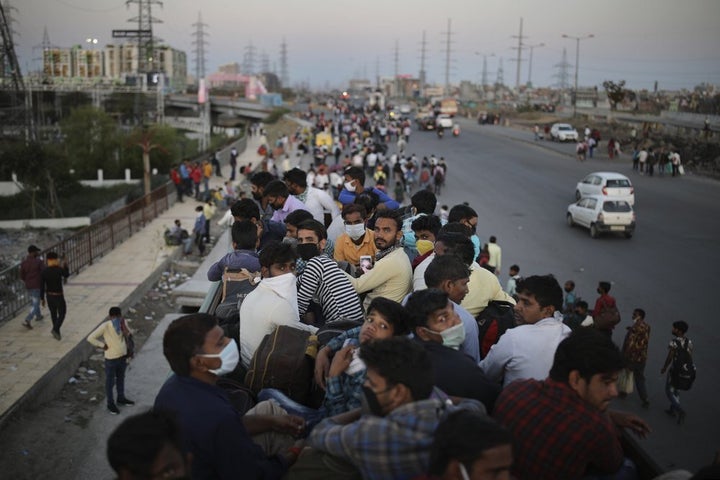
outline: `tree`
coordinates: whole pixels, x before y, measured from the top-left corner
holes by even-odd
[[[82,106],[73,110],[69,117],[61,121],[61,130],[65,138],[64,145],[66,154],[70,161],[70,166],[80,178],[94,178],[98,169],[112,169],[111,160],[117,149],[119,139],[117,126],[113,119],[101,110],[91,106]]]
[[[621,80],[616,83],[612,81],[605,80],[602,85],[605,89],[607,93],[607,96],[610,102],[611,110],[617,110],[617,105],[623,101],[628,91],[624,89],[625,81]]]

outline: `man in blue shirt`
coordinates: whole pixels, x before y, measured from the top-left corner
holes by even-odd
[[[238,271],[245,269],[251,272],[260,272],[260,266],[259,257],[257,253],[258,239],[258,229],[256,225],[249,220],[241,220],[243,221],[234,222],[231,228],[232,243],[234,251],[227,254],[217,262],[210,267],[207,274],[208,280],[213,281],[217,281],[221,280],[226,268],[231,271]]]
[[[357,167],[348,167],[344,172],[344,186],[338,198],[343,205],[354,203],[355,197],[366,190],[364,186],[365,180],[365,174],[361,168]],[[399,208],[399,203],[391,198],[383,191],[376,188],[370,190],[377,194],[380,200],[380,205],[387,209],[394,210]]]
[[[224,390],[216,385],[219,376],[232,372],[238,364],[239,354],[236,342],[226,337],[214,316],[199,313],[184,316],[172,322],[165,333],[163,340],[163,352],[174,373],[161,388],[155,400],[154,407],[174,413],[183,431],[185,442],[185,453],[192,453],[192,478],[196,480],[203,479],[281,479],[287,469],[297,459],[297,452],[294,448],[268,457],[259,445],[255,444],[250,436],[269,431],[289,433],[296,435],[302,433],[304,426],[303,418],[285,415],[241,415],[233,406]]]

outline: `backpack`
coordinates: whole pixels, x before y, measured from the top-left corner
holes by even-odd
[[[312,342],[311,334],[307,331],[281,324],[276,330],[265,336],[254,354],[244,382],[256,396],[263,388],[274,388],[280,390],[289,397],[299,403],[306,405],[311,401],[311,390],[314,367],[313,358],[305,354]]]
[[[321,347],[326,345],[334,338],[347,331],[362,325],[362,323],[356,321],[341,319],[325,325],[319,328],[316,334],[318,338],[319,346]]]
[[[487,355],[492,345],[496,344],[505,331],[516,326],[514,310],[514,305],[506,301],[492,300],[476,317],[476,321],[478,325],[478,330],[480,349],[480,357],[483,358]]]
[[[223,281],[221,302],[216,308],[214,314],[218,319],[220,326],[238,324],[239,322],[239,309],[245,297],[254,290],[259,282],[255,280],[261,276],[258,272],[249,272],[246,268],[239,271],[231,271],[226,268],[221,281]]]
[[[689,339],[679,339],[675,341],[676,345],[674,358],[672,363],[671,372],[671,385],[678,390],[689,390],[694,382],[696,377],[696,369],[689,348]]]
[[[429,181],[430,177],[430,173],[427,169],[423,169],[421,173],[421,179],[420,177],[421,182],[425,183]]]
[[[616,305],[608,306],[606,305],[594,319],[594,325],[597,329],[609,332],[611,332],[618,323],[620,323],[621,317]]]

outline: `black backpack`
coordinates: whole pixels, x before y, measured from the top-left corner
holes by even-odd
[[[231,271],[226,269],[223,275],[223,293],[221,302],[216,308],[214,314],[218,319],[220,326],[229,325],[235,325],[239,323],[239,310],[242,302],[249,293],[253,291],[259,282],[255,281],[261,276],[256,272],[250,272],[244,268],[239,271]]]
[[[671,383],[674,388],[678,390],[689,390],[696,379],[696,369],[689,348],[689,339],[680,339],[675,341],[676,345],[675,353],[671,368]]]
[[[487,354],[492,346],[497,343],[499,339],[507,330],[516,326],[514,306],[511,302],[499,301],[490,301],[486,308],[481,311],[476,317],[476,321],[478,325],[478,330],[480,349],[480,357],[484,358]]]

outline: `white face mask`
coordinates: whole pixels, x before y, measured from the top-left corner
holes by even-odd
[[[364,224],[356,224],[352,225],[345,225],[345,230],[349,237],[354,240],[357,240],[362,237],[365,233],[366,229]]]
[[[240,356],[236,342],[231,339],[219,354],[198,354],[201,356],[208,358],[220,358],[221,362],[221,365],[218,369],[208,370],[217,376],[225,375],[234,371],[238,364]]]
[[[355,192],[356,189],[354,185],[351,180],[351,182],[345,182],[344,184],[344,188],[349,192]]]

